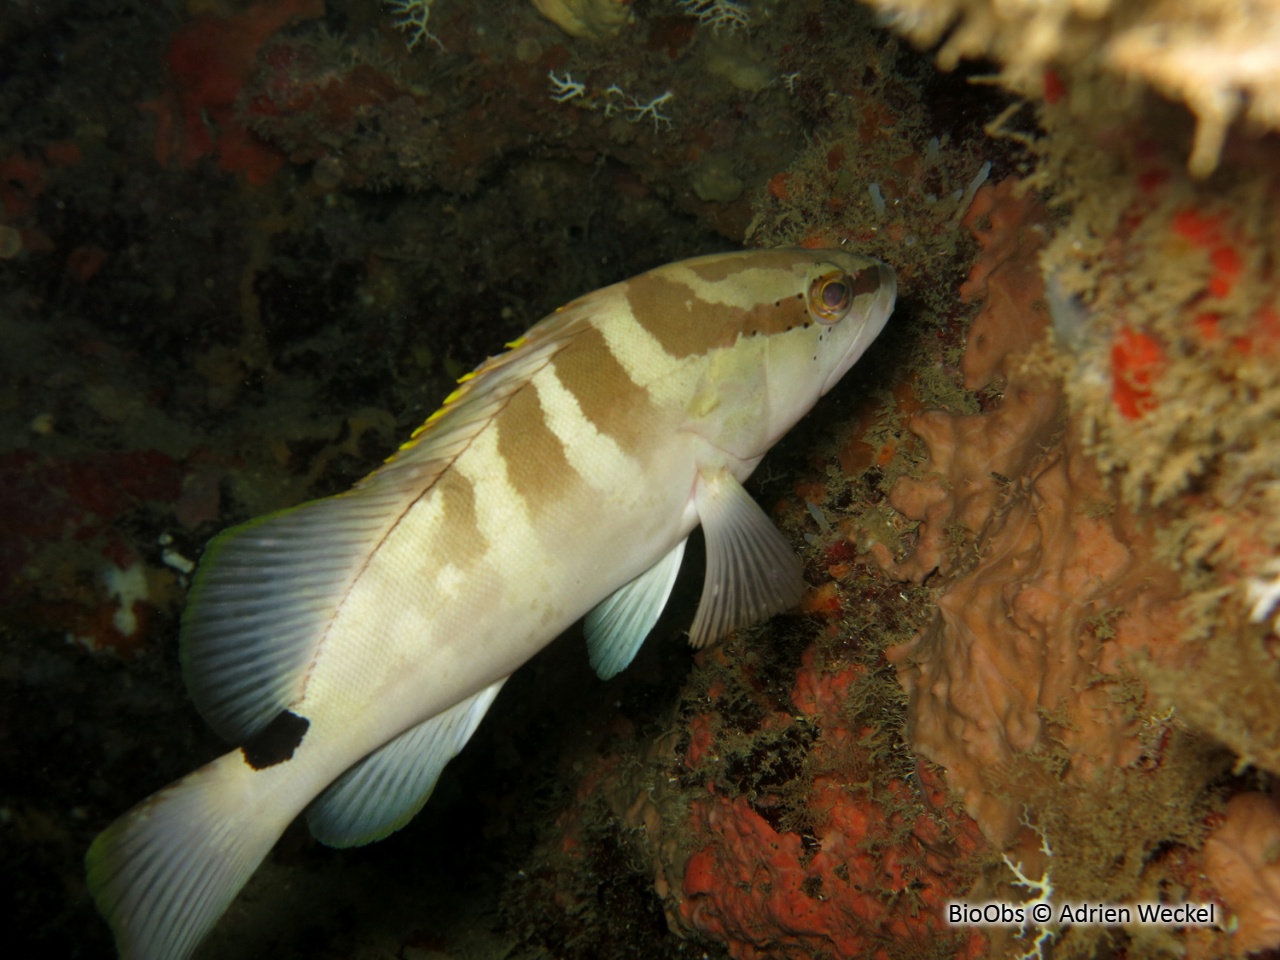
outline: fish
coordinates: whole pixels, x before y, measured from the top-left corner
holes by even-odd
[[[184,681],[198,713],[236,748],[159,791],[106,827],[86,852],[87,885],[125,960],[181,960],[192,953],[299,813],[321,844],[342,848],[380,840],[407,824],[426,802],[443,767],[464,747],[511,673],[581,619],[591,666],[606,679],[628,666],[668,601],[690,534],[701,525],[707,555],[703,589],[688,635],[695,649],[796,604],[805,589],[800,560],[742,485],[769,449],[844,376],[883,329],[896,301],[896,275],[889,265],[844,249],[783,248],[713,254],[668,264],[580,297],[547,317],[474,370],[396,453],[350,490],[234,526],[209,542],[192,582],[178,637]]]

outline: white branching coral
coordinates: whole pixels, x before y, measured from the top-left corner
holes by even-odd
[[[558,103],[564,103],[576,98],[584,96],[586,92],[586,87],[584,83],[575,80],[567,70],[563,78],[557,77],[554,71],[548,71],[547,76],[551,86],[551,99]]]
[[[1272,560],[1263,567],[1264,574],[1272,576],[1269,580],[1264,576],[1254,577],[1247,581],[1247,589],[1248,601],[1252,604],[1251,619],[1256,623],[1260,623],[1269,618],[1280,604],[1280,560]],[[1275,630],[1280,633],[1280,616],[1277,616],[1273,624]]]
[[[1046,67],[1097,66],[1128,79],[1139,79],[1166,96],[1183,101],[1196,117],[1196,131],[1188,166],[1193,176],[1206,177],[1215,170],[1229,127],[1242,120],[1256,130],[1280,130],[1280,0],[1143,0],[867,0],[890,26],[923,47],[939,45],[937,59],[946,70],[963,58],[990,57],[1003,65],[1003,77],[1017,90],[1035,90]]]
[[[678,0],[678,5],[685,13],[698,19],[701,24],[716,29],[737,29],[746,27],[749,22],[749,9],[744,3],[733,0]]]
[[[433,0],[382,0],[391,12],[393,26],[405,34],[407,47],[412,50],[419,45],[430,41],[442,49],[444,44],[427,28]]]
[[[671,121],[669,117],[660,111],[660,107],[670,101],[674,96],[673,92],[669,90],[647,102],[642,102],[636,98],[632,98],[632,103],[626,107],[627,111],[633,115],[630,119],[634,122],[639,122],[647,117],[654,122],[655,133],[662,124],[671,125]]]
[[[550,86],[550,99],[557,103],[579,102],[575,105],[589,110],[602,109],[605,117],[621,114],[630,122],[635,123],[648,119],[652,121],[656,133],[663,125],[671,127],[671,120],[660,108],[676,97],[670,89],[646,102],[630,96],[619,86],[614,84],[604,89],[589,89],[585,83],[575,80],[567,70],[562,78],[549,70],[547,75]]]
[[[1052,918],[1054,889],[1048,864],[1054,855],[1046,833],[1030,820],[1025,810],[1019,821],[1035,832],[1040,839],[1039,852],[1044,855],[1045,862],[1040,879],[1032,879],[1025,875],[1022,862],[1015,862],[1006,854],[1002,854],[1002,859],[1007,868],[1015,875],[1011,885],[1023,887],[1032,897],[1021,904],[1032,921],[1019,924],[1020,935],[1024,937],[1035,935],[1028,949],[1017,960],[1045,960],[1045,950],[1057,936],[1057,926],[1037,918],[1046,916]]]
[[[1242,116],[1257,129],[1280,129],[1280,3],[1270,0],[1257,4],[1222,4],[1220,10],[1180,20],[1139,25],[1116,36],[1107,52],[1109,61],[1131,75],[1141,76],[1162,93],[1183,100],[1198,119],[1189,166],[1194,176],[1207,177],[1215,168],[1230,125]]]

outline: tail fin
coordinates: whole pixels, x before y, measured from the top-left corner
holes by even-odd
[[[115,934],[117,948],[123,960],[182,960],[191,954],[263,859],[297,811],[280,809],[278,795],[266,791],[269,778],[257,777],[238,751],[224,756],[154,794],[113,823],[96,838],[86,856],[88,884],[96,904]]]

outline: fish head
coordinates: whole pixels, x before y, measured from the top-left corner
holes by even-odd
[[[805,281],[805,304],[813,325],[804,329],[809,333],[814,356],[808,361],[808,373],[821,381],[819,396],[824,395],[848,372],[884,328],[895,304],[896,296],[896,274],[888,264],[841,250],[815,251],[819,256],[810,264]],[[780,346],[781,350],[793,355],[797,351],[790,345]],[[796,362],[805,363],[802,357],[793,357]],[[779,359],[779,365],[785,366],[787,360]]]
[[[885,326],[896,298],[896,276],[891,266],[842,249],[783,249],[716,256],[686,262],[685,268],[702,276],[699,294],[707,312],[733,328],[720,331],[707,355],[703,379],[690,410],[698,433],[743,462],[758,459],[849,371]]]

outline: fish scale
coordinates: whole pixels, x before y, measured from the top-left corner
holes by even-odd
[[[741,485],[768,449],[850,368],[883,327],[893,307],[897,281],[888,266],[843,250],[786,250],[721,253],[662,267],[579,298],[536,325],[507,352],[481,364],[393,457],[349,491],[234,527],[212,540],[193,582],[180,638],[185,681],[202,716],[239,747],[143,801],[98,835],[86,858],[90,888],[126,959],[177,960],[189,956],[293,818],[303,812],[316,838],[335,847],[368,843],[401,828],[424,805],[444,765],[463,748],[510,673],[583,616],[591,664],[606,679],[628,665],[667,602],[690,532],[703,526],[708,568],[689,640],[697,647],[796,603],[804,586],[797,557]]]

